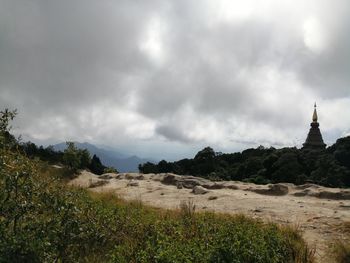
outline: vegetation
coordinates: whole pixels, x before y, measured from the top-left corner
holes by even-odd
[[[350,244],[349,242],[345,243],[347,242],[337,241],[333,249],[333,253],[332,253],[335,257],[335,262],[340,263],[346,263],[350,262]]]
[[[170,172],[180,174],[188,174],[218,180],[241,180],[260,184],[286,182],[297,184],[302,184],[311,182],[330,187],[350,187],[350,136],[344,138],[338,139],[336,143],[325,150],[317,150],[290,148],[275,149],[261,146],[255,149],[248,149],[241,152],[229,154],[217,153],[212,148],[207,147],[197,153],[193,159],[185,159],[174,162],[166,162],[164,159],[157,164],[150,163],[146,163],[139,166],[140,173],[161,173]]]
[[[195,205],[183,203],[181,211],[165,211],[146,207],[137,202],[128,203],[120,200],[111,194],[93,194],[81,189],[68,187],[61,179],[75,167],[79,167],[75,147],[71,143],[64,154],[69,168],[59,169],[37,159],[28,158],[19,145],[15,146],[8,136],[8,126],[0,119],[1,124],[0,137],[0,262],[270,262],[313,262],[312,254],[297,231],[292,229],[239,216],[217,215],[210,213],[194,213]],[[7,113],[1,111],[2,117]],[[12,115],[8,114],[5,121]]]
[[[27,157],[32,158],[37,158],[43,161],[45,161],[51,164],[55,164],[60,163],[65,165],[73,172],[82,169],[88,169],[92,172],[96,174],[100,175],[104,173],[111,172],[118,173],[117,169],[113,167],[108,167],[102,164],[102,163],[98,156],[93,155],[92,159],[88,149],[79,149],[75,146],[74,142],[66,142],[67,147],[63,152],[59,151],[55,151],[53,147],[49,146],[45,148],[42,146],[38,147],[38,146],[31,142],[26,142],[17,145],[20,150],[24,152]]]
[[[334,245],[330,247],[329,254],[333,256],[332,257],[336,263],[346,263],[350,262],[350,221],[348,221],[341,224],[339,225],[338,230],[342,232],[346,238],[342,240],[335,240],[335,244]]]

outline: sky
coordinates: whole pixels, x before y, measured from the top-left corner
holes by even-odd
[[[350,134],[350,1],[344,0],[175,0],[0,0],[0,108],[18,109],[18,115],[13,125],[13,132],[24,139],[47,145],[69,140],[92,143],[143,157],[173,160],[192,156],[207,145],[217,151],[233,152],[261,145],[268,147],[301,146],[307,135],[313,111],[313,103],[317,101],[320,126],[325,142],[331,146],[337,138]]]

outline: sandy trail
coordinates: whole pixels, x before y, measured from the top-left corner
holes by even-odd
[[[257,185],[239,182],[230,182],[238,189],[211,189],[208,193],[196,195],[192,193],[192,189],[183,188],[179,190],[176,185],[168,184],[163,184],[161,176],[157,175],[121,174],[117,175],[113,174],[104,175],[104,179],[88,172],[83,171],[79,176],[70,182],[70,184],[83,187],[89,187],[93,191],[101,192],[106,191],[110,191],[114,192],[126,200],[140,200],[144,203],[151,206],[172,209],[178,208],[181,201],[193,200],[197,210],[202,211],[211,211],[229,213],[242,213],[250,216],[254,218],[259,218],[281,224],[291,224],[299,227],[310,246],[316,249],[316,257],[318,262],[331,262],[327,254],[328,246],[336,239],[345,239],[349,238],[339,228],[343,223],[350,221],[350,201],[348,195],[340,200],[321,198],[310,196],[296,196],[293,194],[301,192],[301,189],[291,184],[284,184],[288,186],[288,194],[277,196],[257,193],[253,191],[262,187]],[[345,190],[339,189],[332,189],[323,187],[315,186],[313,190],[318,192],[323,191],[334,193],[342,192]],[[95,182],[103,182],[104,185],[94,187]]]

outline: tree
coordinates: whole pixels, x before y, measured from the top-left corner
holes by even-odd
[[[337,140],[336,144],[334,146],[334,156],[337,161],[342,165],[348,167],[346,168],[350,168],[350,136],[343,138]]]
[[[158,165],[158,172],[160,173],[164,173],[171,172],[171,166],[167,161],[163,160],[159,162]]]
[[[158,173],[158,167],[157,165],[150,162],[145,162],[147,163],[141,164],[138,166],[140,172],[145,174],[152,173]]]
[[[5,145],[12,147],[16,145],[17,145],[17,141],[14,136],[10,134],[10,131],[12,127],[10,126],[10,122],[14,119],[17,114],[17,110],[13,110],[11,111],[8,109],[3,110],[5,111],[0,111],[0,144],[3,145],[7,144]]]
[[[79,169],[81,165],[81,161],[80,159],[79,152],[74,143],[75,142],[66,142],[67,148],[64,150],[63,159],[64,164],[68,166],[72,171],[77,171],[77,169]]]
[[[273,165],[271,169],[273,171],[271,175],[271,179],[272,179],[274,183],[283,182],[296,183],[296,178],[302,174],[303,174],[303,168],[301,164],[299,163],[298,159],[297,150],[293,149],[286,149],[285,151]]]
[[[200,161],[200,162],[212,160],[215,158],[216,154],[214,150],[210,147],[207,147],[197,153],[194,158],[196,161]]]
[[[96,174],[99,175],[103,174],[106,167],[103,165],[98,156],[94,155],[93,156],[91,160],[91,164],[90,162],[89,168],[91,172]]]
[[[78,153],[80,161],[80,167],[81,169],[88,168],[91,162],[91,157],[89,151],[86,149],[82,149],[84,150],[78,150]]]

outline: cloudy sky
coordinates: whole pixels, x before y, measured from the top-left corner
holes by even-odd
[[[313,103],[317,101],[321,128],[326,144],[333,144],[338,137],[350,134],[350,2],[346,0],[200,0],[25,0],[0,0],[0,107],[18,108],[19,114],[14,125],[14,131],[25,139],[46,144],[69,140],[86,141],[146,157],[174,159],[190,156],[208,144],[218,151],[230,152],[260,145],[282,147],[302,144],[306,138],[313,109]]]

